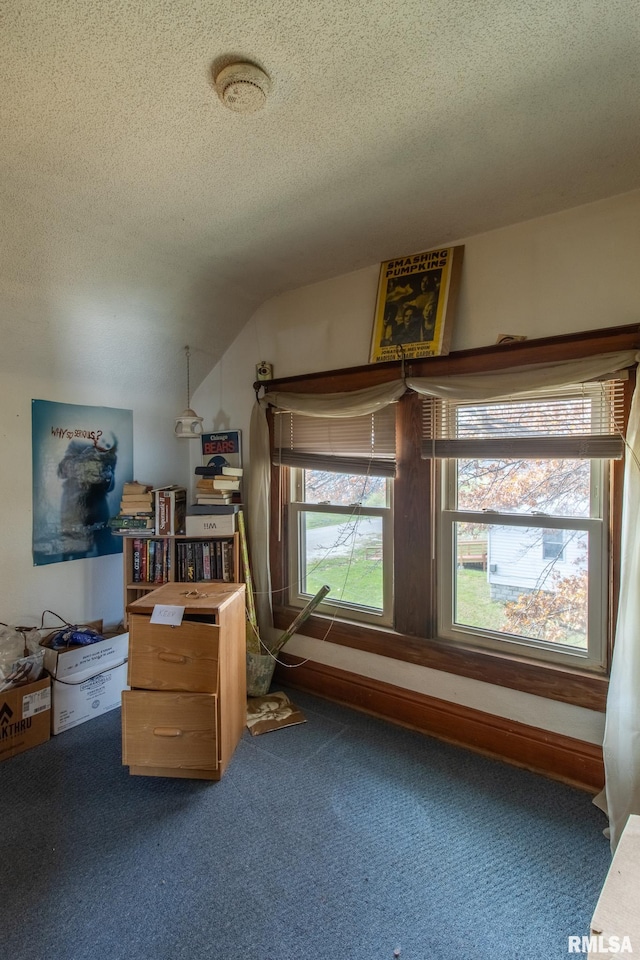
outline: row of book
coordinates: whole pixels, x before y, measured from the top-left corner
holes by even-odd
[[[171,562],[170,542],[166,540],[159,540],[135,538],[132,547],[132,578],[133,582],[161,584],[168,582],[170,578]]]
[[[234,582],[234,567],[233,544],[232,540],[222,540],[218,539],[209,541],[177,541],[176,546],[176,562],[177,580],[184,582],[216,581]]]
[[[176,546],[176,564],[177,580],[183,582],[192,582],[221,580],[227,582],[234,582],[233,541],[216,539],[208,541],[177,541]],[[171,572],[171,558],[170,541],[162,539],[134,538],[132,546],[132,582],[137,583],[151,583],[160,585],[169,581]]]

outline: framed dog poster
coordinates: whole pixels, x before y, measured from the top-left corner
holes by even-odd
[[[457,246],[424,252],[383,262],[381,266],[370,357],[370,363],[390,360],[423,358],[448,354],[450,347],[452,328],[460,283],[464,246]]]

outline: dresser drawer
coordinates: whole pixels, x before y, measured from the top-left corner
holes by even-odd
[[[122,734],[123,764],[139,768],[161,768],[178,771],[216,771],[218,767],[218,743],[217,712],[218,698],[214,695],[131,690],[122,692]]]
[[[181,626],[175,627],[164,624],[151,624],[148,617],[132,616],[130,620],[128,683],[130,687],[159,690],[188,691],[202,693],[217,693],[219,680],[219,629],[218,625],[184,620]]]

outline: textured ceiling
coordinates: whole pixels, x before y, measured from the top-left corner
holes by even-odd
[[[192,380],[202,379],[259,303],[283,290],[515,222],[640,187],[640,2],[631,0],[447,0],[368,0],[363,5],[337,0],[213,0],[4,0],[1,13],[0,150],[3,225],[0,294],[3,340],[0,369],[24,369],[45,363],[54,375],[67,375],[71,360],[89,376],[97,357],[110,375],[130,376],[151,341],[161,357],[149,385],[182,368],[184,342],[192,346]],[[214,93],[211,72],[236,57],[259,63],[272,78],[272,93],[262,112],[243,116],[226,110]],[[130,368],[120,346],[125,335],[133,357]]]

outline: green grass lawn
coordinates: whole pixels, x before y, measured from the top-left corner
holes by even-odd
[[[337,599],[381,609],[383,596],[382,561],[371,557],[371,548],[354,549],[353,556],[327,557],[316,563],[310,564],[307,573],[306,593],[313,595],[326,583],[332,588],[328,600]],[[490,600],[486,572],[470,569],[459,570],[457,602],[457,622],[489,629],[500,630],[504,619],[504,605]]]
[[[486,572],[469,568],[458,569],[456,603],[456,622],[463,625],[504,632],[505,624],[505,604],[490,599],[490,590]],[[568,633],[559,641],[562,645],[586,649],[587,641],[584,633]],[[531,633],[521,634],[532,639],[545,636],[536,632],[534,622]]]
[[[365,550],[355,550],[352,558],[345,556],[324,559],[316,564],[310,565],[307,571],[306,592],[313,596],[326,583],[331,589],[328,600],[339,600],[382,609],[383,588],[381,560],[372,560],[367,558]]]
[[[382,561],[371,546],[356,548],[351,556],[326,557],[309,565],[305,592],[312,597],[324,584],[328,584],[331,589],[327,599],[348,602],[381,610],[383,601]],[[456,580],[456,599],[455,622],[461,625],[500,632],[505,628],[505,603],[491,600],[487,572],[467,567],[458,569]],[[571,646],[584,647],[586,642],[584,635],[575,635],[563,639],[563,644]]]
[[[332,527],[338,525],[345,524],[350,518],[342,514],[329,514],[306,512],[305,515],[307,529],[316,529],[326,527]]]
[[[504,623],[504,604],[490,599],[490,590],[486,572],[469,568],[458,569],[456,596],[456,614],[455,619],[457,623],[488,629],[500,631]]]

